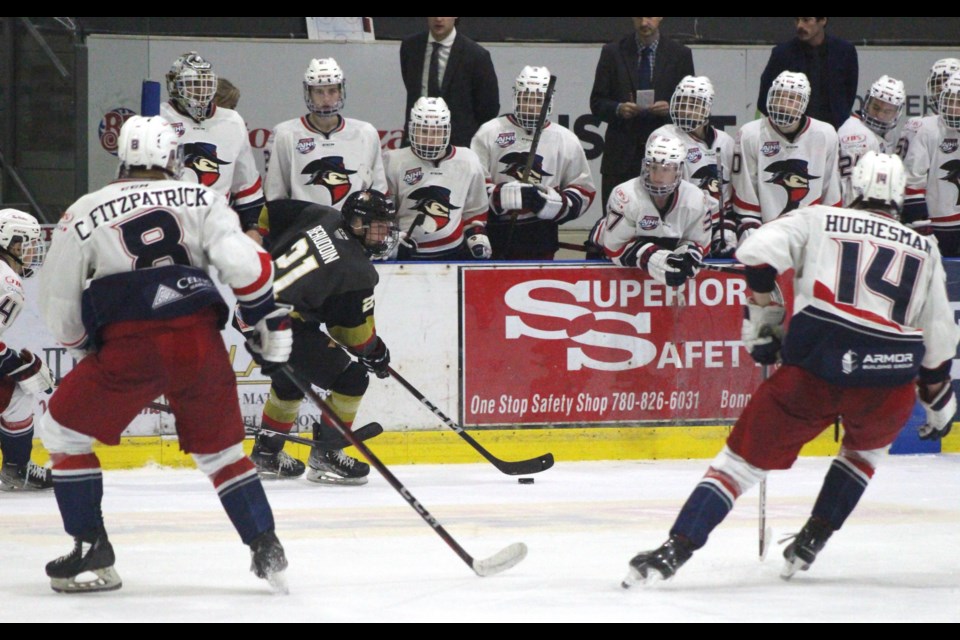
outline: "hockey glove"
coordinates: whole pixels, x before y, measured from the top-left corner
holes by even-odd
[[[952,382],[948,379],[939,392],[929,401],[925,398],[927,394],[924,385],[918,385],[918,398],[926,413],[926,423],[918,428],[918,434],[921,440],[939,440],[946,436],[951,431],[953,418],[957,412],[957,401],[952,386]]]
[[[492,253],[492,248],[489,239],[485,233],[477,231],[466,237],[466,245],[471,254],[474,259],[483,260],[491,259]]]
[[[666,250],[658,250],[649,257],[646,268],[651,277],[658,282],[673,287],[679,287],[685,282],[687,277],[684,273],[683,269],[684,263],[682,256],[670,252]]]
[[[377,344],[368,354],[358,354],[358,360],[367,370],[382,379],[390,375],[388,369],[390,361],[390,353],[382,339],[377,336]]]
[[[539,219],[550,221],[557,219],[565,210],[565,201],[561,193],[550,187],[539,186],[537,192],[540,196],[543,203],[539,205],[539,209],[531,207]]]
[[[21,365],[9,374],[12,379],[16,381],[24,392],[33,395],[48,394],[53,391],[54,383],[53,377],[47,365],[28,350],[23,348],[19,354],[22,361]]]
[[[753,359],[760,364],[769,365],[774,364],[778,361],[784,332],[782,326],[785,316],[785,310],[783,306],[775,303],[762,307],[752,302],[752,298],[748,298],[741,330],[741,339]]]
[[[681,269],[687,278],[692,278],[696,276],[704,265],[702,253],[698,246],[691,244],[685,244],[678,248],[675,254],[681,257],[683,263]]]
[[[267,375],[280,364],[286,363],[292,350],[293,338],[289,313],[294,309],[290,305],[277,304],[276,309],[266,315],[257,322],[249,336],[247,342],[256,361],[261,364],[261,370]]]
[[[731,230],[725,229],[715,233],[711,243],[710,256],[716,258],[733,258],[736,248],[736,233]]]
[[[511,182],[501,183],[496,185],[491,193],[490,202],[491,209],[495,214],[500,216],[507,215],[514,210],[519,210],[523,208],[523,192],[524,188],[533,188],[516,180]]]

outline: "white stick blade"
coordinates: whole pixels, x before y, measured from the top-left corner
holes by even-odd
[[[523,560],[527,554],[527,546],[523,543],[514,543],[489,558],[482,560],[474,560],[472,567],[477,575],[481,577],[485,577],[497,574],[511,568]]]

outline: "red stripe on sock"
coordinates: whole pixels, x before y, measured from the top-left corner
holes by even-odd
[[[713,479],[718,482],[724,487],[734,500],[738,498],[741,492],[738,483],[728,475],[711,467],[710,466],[705,474],[705,478]]]
[[[249,458],[245,457],[228,465],[217,472],[211,477],[215,488],[219,490],[222,485],[254,469],[255,468],[252,462]]]
[[[75,455],[59,453],[51,453],[52,468],[57,471],[101,470],[101,464],[96,454],[92,453],[79,455]]]

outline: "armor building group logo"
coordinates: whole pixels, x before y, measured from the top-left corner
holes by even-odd
[[[746,284],[740,277],[706,271],[679,290],[657,283],[637,269],[594,267],[566,267],[465,267],[462,272],[464,418],[467,424],[545,424],[626,421],[733,419],[759,381],[759,369],[745,351],[739,338]]]

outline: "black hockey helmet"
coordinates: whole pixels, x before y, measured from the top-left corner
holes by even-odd
[[[361,240],[370,257],[380,259],[388,257],[396,247],[399,239],[399,227],[394,203],[381,192],[371,189],[354,192],[348,196],[341,209],[345,228]]]

